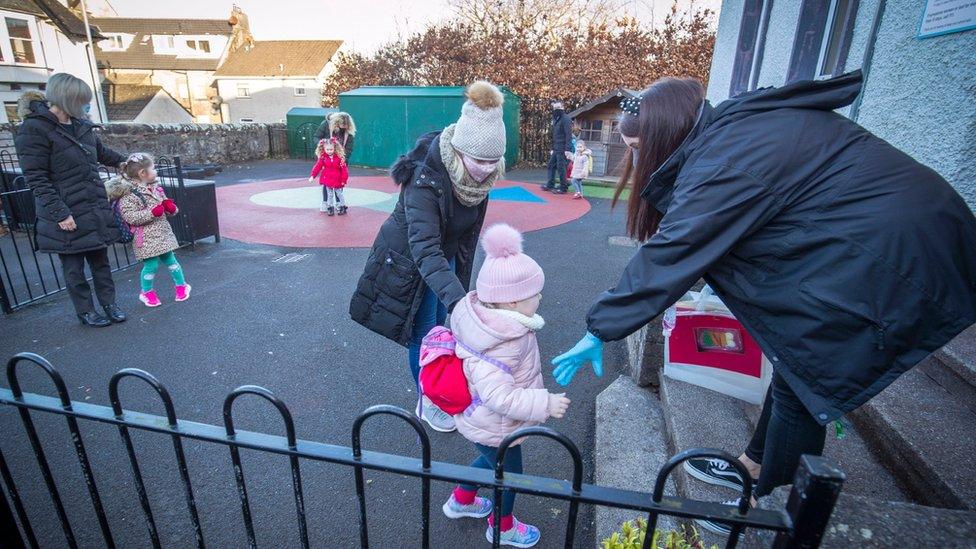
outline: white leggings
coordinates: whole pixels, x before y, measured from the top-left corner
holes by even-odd
[[[323,186],[323,200],[329,208],[337,206],[342,207],[346,206],[343,195],[343,189],[339,188],[335,189]]]

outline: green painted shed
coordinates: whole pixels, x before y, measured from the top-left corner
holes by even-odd
[[[425,133],[443,128],[457,121],[465,98],[465,87],[363,87],[339,94],[339,108],[352,116],[357,127],[355,147],[350,163],[360,165],[383,168],[389,167],[401,155],[412,149],[417,138]],[[507,165],[513,166],[518,158],[520,111],[520,98],[505,87],[500,87],[505,97],[503,109],[507,145],[505,157]]]
[[[327,115],[337,111],[339,109],[315,107],[293,107],[286,113],[286,120],[289,154],[291,158],[313,158],[316,145],[314,137],[315,132]]]

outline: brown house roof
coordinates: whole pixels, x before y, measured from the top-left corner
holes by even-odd
[[[638,96],[640,92],[621,87],[617,87],[603,96],[595,99],[585,104],[579,108],[567,114],[571,118],[575,118],[599,106],[611,101],[619,102],[625,98],[633,98]]]
[[[165,19],[113,18],[91,18],[92,23],[97,25],[102,33],[117,33],[134,34],[134,39],[127,50],[118,52],[106,51],[96,48],[95,54],[98,67],[104,69],[187,70],[214,71],[220,62],[219,58],[206,59],[180,58],[173,55],[158,55],[154,53],[151,35],[200,35],[231,36],[232,28],[228,20],[216,19]]]
[[[70,38],[74,40],[86,40],[87,38],[83,20],[79,16],[56,0],[0,0],[0,9],[8,10],[38,16],[48,20]],[[92,22],[91,30],[93,39],[99,39],[104,38]]]
[[[103,84],[103,92],[109,121],[132,121],[140,114],[159,91],[163,90],[161,86],[114,84],[107,82]]]
[[[246,46],[230,53],[224,62],[215,73],[214,77],[298,77],[302,76],[313,77],[318,76],[342,44],[340,40],[282,40],[278,41],[255,41],[250,47]]]

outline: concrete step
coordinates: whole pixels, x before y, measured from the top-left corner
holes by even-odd
[[[660,402],[655,394],[649,390],[638,387],[629,376],[621,376],[597,396],[595,419],[594,482],[599,485],[652,493],[657,473],[670,456],[667,443],[667,436]],[[620,529],[622,523],[645,515],[632,511],[599,507],[595,514],[596,540],[598,544]],[[657,524],[659,529],[671,529],[677,525],[677,520],[662,516]],[[669,481],[666,485],[665,495],[675,494],[674,481]]]
[[[889,502],[848,494],[842,491],[839,497],[820,546],[825,549],[914,547],[939,548],[976,548],[976,511],[950,510],[899,502]],[[771,509],[781,509],[786,505],[789,489],[779,488],[759,505]],[[769,547],[773,540],[773,535],[759,534],[764,542],[764,547]]]
[[[937,351],[917,366],[938,384],[954,396],[959,403],[976,412],[976,324]]]
[[[849,415],[878,457],[890,470],[897,471],[913,498],[927,505],[955,509],[976,509],[976,478],[971,469],[972,457],[976,449],[976,413],[959,398],[930,376],[927,368],[916,367],[903,375],[884,391],[859,409]]]
[[[662,374],[660,378],[660,396],[669,438],[671,454],[693,447],[701,447],[721,449],[737,457],[748,443],[752,433],[748,419],[738,400],[704,388],[668,378]],[[671,475],[675,481],[679,495],[703,501],[725,501],[738,497],[739,491],[708,484],[689,476],[684,470],[679,468]],[[698,529],[706,546],[716,545],[725,546],[726,538]],[[742,545],[747,547],[762,546],[757,533],[749,531]]]
[[[845,421],[843,438],[838,439],[833,425],[828,425],[824,451],[824,456],[833,461],[847,476],[843,489],[843,493],[889,501],[913,502],[918,503],[910,494],[909,486],[899,480],[874,453],[862,435],[858,426],[849,421]],[[761,407],[752,405],[743,401],[737,401],[744,411],[749,420],[750,431],[754,429],[761,412]]]

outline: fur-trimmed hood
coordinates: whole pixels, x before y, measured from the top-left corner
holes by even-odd
[[[132,191],[133,185],[131,182],[120,176],[116,175],[108,179],[105,183],[105,187],[107,196],[110,201],[117,200],[121,198]]]
[[[36,110],[32,107],[32,103],[37,102],[43,103],[46,107],[46,98],[43,92],[35,90],[24,92],[19,98],[17,104],[17,114],[22,119]]]
[[[356,136],[356,128],[354,120],[351,115],[345,112],[336,112],[329,114],[328,118],[330,134],[334,134],[336,129],[336,124],[339,118],[343,116],[347,118],[349,122],[348,127],[346,131],[349,136]]]

